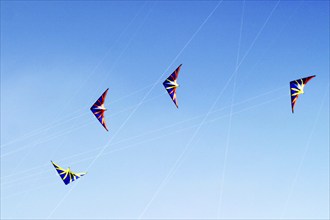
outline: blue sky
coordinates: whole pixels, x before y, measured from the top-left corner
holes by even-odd
[[[6,219],[101,219],[136,218],[242,219],[329,219],[329,1],[161,1],[157,2],[129,1],[1,1],[1,218]],[[308,83],[303,94],[297,102],[295,113],[291,113],[289,90],[289,81],[314,74],[318,75]],[[105,131],[88,109],[107,87],[109,91],[105,105],[108,109],[106,116],[109,132]],[[160,83],[182,63],[178,81],[180,85],[177,91],[179,109],[176,108]],[[70,166],[73,171],[88,171],[87,175],[67,186],[62,183],[51,164],[50,159],[65,168]]]

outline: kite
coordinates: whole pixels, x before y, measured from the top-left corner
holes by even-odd
[[[63,181],[66,185],[74,181],[84,175],[88,173],[85,172],[81,173],[75,173],[70,170],[70,168],[66,169],[66,170],[62,168],[56,164],[52,161],[51,161],[53,165],[62,179]]]
[[[294,108],[299,95],[302,94],[304,94],[304,87],[307,83],[309,81],[316,76],[314,75],[312,76],[311,76],[295,80],[290,82],[291,101],[292,111],[293,114],[294,112]]]
[[[104,106],[104,102],[108,91],[108,88],[101,96],[92,106],[90,109],[93,113],[95,116],[107,131],[108,131],[108,128],[107,128],[104,116],[104,112],[107,110]]]
[[[182,64],[180,64],[177,68],[163,83],[164,86],[168,93],[172,99],[172,100],[178,109],[178,104],[176,94],[176,90],[179,85],[176,80],[177,80],[178,75]]]

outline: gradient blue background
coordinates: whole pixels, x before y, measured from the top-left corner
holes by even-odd
[[[329,1],[225,1],[208,17],[219,2],[183,1],[140,2],[96,1],[1,1],[1,218],[60,219],[176,218],[277,219],[329,219]],[[160,83],[182,62],[178,93],[179,110],[176,108]],[[314,74],[318,75],[307,84],[304,94],[298,100],[295,114],[291,113],[289,90],[289,81]],[[109,91],[105,105],[108,109],[106,116],[109,132],[105,131],[88,109],[107,87]],[[73,171],[89,171],[86,176],[65,187],[49,161],[54,161],[65,168],[70,166]],[[240,64],[236,77],[232,77],[237,63],[237,55]],[[151,89],[150,93],[140,106],[136,107]],[[92,162],[103,148],[103,154]],[[123,124],[133,112],[127,123]]]

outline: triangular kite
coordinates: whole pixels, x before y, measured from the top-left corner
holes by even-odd
[[[290,87],[291,99],[292,113],[294,113],[294,111],[295,105],[299,95],[302,94],[304,94],[304,87],[307,83],[309,81],[316,76],[314,75],[312,76],[311,76],[295,80],[290,82]]]
[[[176,80],[177,80],[180,69],[182,65],[182,64],[177,67],[177,68],[163,83],[164,86],[170,96],[172,100],[178,109],[178,104],[176,94],[176,90],[179,85]]]
[[[95,116],[107,131],[108,131],[108,128],[107,128],[104,116],[104,112],[107,110],[104,106],[105,99],[108,91],[108,88],[100,97],[92,106],[90,109],[93,113]]]

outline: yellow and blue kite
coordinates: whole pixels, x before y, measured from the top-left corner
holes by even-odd
[[[75,173],[70,170],[70,168],[66,169],[66,170],[62,168],[56,164],[52,161],[51,161],[53,165],[63,181],[66,185],[74,181],[84,175],[88,173],[84,172],[80,173]]]
[[[176,94],[176,90],[179,85],[177,82],[178,75],[182,64],[180,64],[177,68],[163,83],[164,86],[170,96],[172,100],[178,109],[178,104]]]
[[[309,81],[316,76],[314,75],[312,76],[311,76],[295,80],[290,82],[291,101],[292,111],[293,114],[294,112],[294,108],[299,95],[302,94],[304,94],[304,87],[307,83]]]
[[[95,116],[107,131],[108,131],[105,120],[104,113],[107,109],[104,106],[105,99],[109,89],[107,89],[100,97],[92,106],[90,109],[93,113]]]

